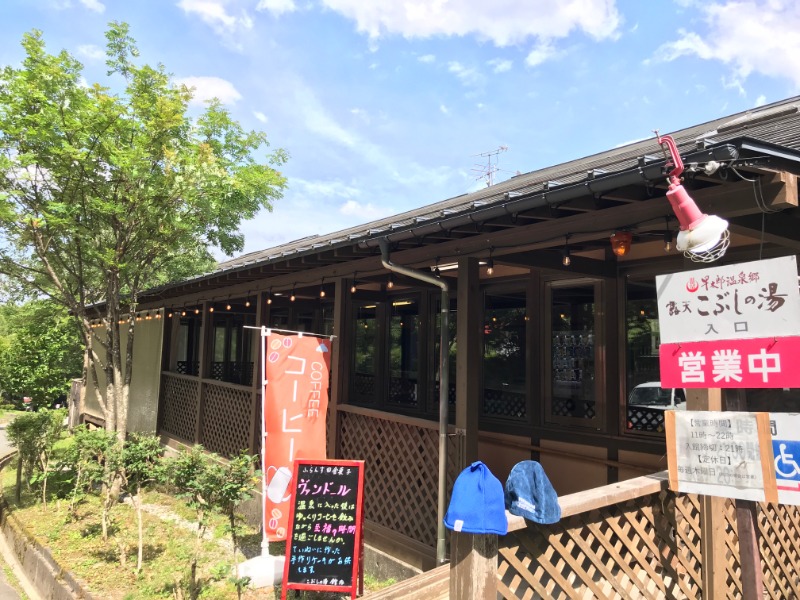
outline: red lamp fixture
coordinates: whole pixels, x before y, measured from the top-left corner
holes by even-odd
[[[619,231],[613,233],[610,238],[612,250],[615,255],[621,257],[629,253],[633,238],[632,233],[627,231]]]
[[[658,142],[669,154],[666,166],[672,168],[668,174],[669,187],[666,196],[680,224],[680,229],[676,242],[676,248],[694,262],[710,263],[722,257],[728,248],[730,241],[727,221],[715,215],[705,215],[698,207],[695,202],[681,184],[680,176],[685,169],[674,139],[669,135],[661,136],[656,132]]]

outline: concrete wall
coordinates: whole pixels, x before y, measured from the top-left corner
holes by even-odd
[[[128,418],[128,431],[151,433],[156,432],[164,327],[163,310],[161,319],[143,319],[135,323],[135,334],[133,356],[133,372],[130,389],[130,400]],[[103,415],[98,399],[98,393],[105,397],[106,378],[103,372],[98,372],[99,393],[94,387],[92,377],[88,378],[84,411],[101,419]],[[127,325],[122,325],[122,342],[123,350],[127,342]],[[102,332],[100,328],[95,332]]]

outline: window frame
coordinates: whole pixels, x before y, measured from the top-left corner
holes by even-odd
[[[542,344],[541,371],[543,395],[543,425],[560,425],[579,429],[606,432],[606,417],[607,407],[606,388],[607,354],[606,350],[608,342],[605,319],[606,282],[603,278],[583,277],[566,279],[552,279],[544,282],[543,333]],[[594,417],[588,419],[579,417],[558,415],[553,415],[553,383],[552,379],[553,367],[553,326],[552,322],[553,306],[553,290],[574,287],[585,287],[591,286],[594,294],[593,345],[594,375]]]

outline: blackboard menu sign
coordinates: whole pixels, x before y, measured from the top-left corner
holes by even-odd
[[[292,482],[293,498],[291,502],[282,588],[282,599],[286,598],[288,589],[349,592],[354,600],[358,592],[363,592],[362,552],[363,494],[364,461],[338,460],[315,460],[295,459]]]

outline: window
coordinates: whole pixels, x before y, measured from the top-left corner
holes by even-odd
[[[232,300],[215,307],[215,311],[209,314],[209,319],[212,330],[208,367],[208,378],[243,385],[252,385],[254,369],[254,330],[246,327],[255,327],[255,307],[245,307],[245,300],[240,301]]]
[[[546,323],[546,337],[549,346],[545,361],[547,419],[551,422],[582,425],[600,428],[602,421],[601,392],[597,366],[598,346],[597,341],[600,322],[599,311],[601,283],[594,281],[580,282],[550,282],[547,287],[548,317]]]
[[[647,432],[664,433],[664,411],[675,408],[685,408],[685,392],[681,389],[661,389],[660,384],[660,375],[658,350],[660,342],[658,322],[657,297],[654,276],[640,279],[628,279],[626,286],[625,323],[625,336],[624,343],[626,376],[623,390],[625,397],[625,432]]]
[[[528,409],[526,389],[526,323],[526,295],[524,290],[506,292],[496,291],[488,291],[484,297],[483,352],[483,392],[482,413],[484,417],[507,419],[524,422],[528,420]]]
[[[419,303],[415,298],[393,299],[391,306],[388,334],[389,382],[388,399],[389,403],[415,407],[419,404],[418,389],[419,350]]]
[[[354,301],[353,335],[354,347],[351,386],[351,402],[383,409],[419,413],[425,410],[420,385],[422,356],[424,352],[422,321],[420,314],[420,296],[415,294],[391,296],[382,301],[364,300]]]
[[[354,361],[353,402],[361,404],[374,404],[376,400],[376,382],[378,359],[380,351],[378,344],[378,311],[381,303],[367,303],[355,305],[354,331],[354,344],[355,348]]]
[[[199,376],[199,357],[200,328],[201,320],[199,315],[195,316],[187,312],[186,316],[181,317],[179,310],[173,313],[178,320],[174,358],[171,368],[172,372],[188,375]]]

